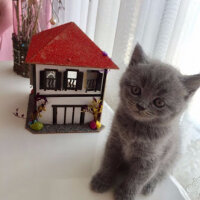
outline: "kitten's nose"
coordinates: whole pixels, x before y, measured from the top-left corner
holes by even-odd
[[[137,107],[139,111],[141,111],[146,110],[144,109],[146,108],[141,105],[137,103],[136,106]]]

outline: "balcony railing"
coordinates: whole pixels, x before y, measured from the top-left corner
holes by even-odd
[[[67,78],[67,89],[71,89],[75,90],[77,87],[77,79],[69,78]]]
[[[56,78],[46,78],[46,89],[55,89],[56,87]]]
[[[95,79],[89,79],[91,80],[87,80],[87,82],[86,93],[88,91],[92,91],[96,90],[96,84],[97,80]]]

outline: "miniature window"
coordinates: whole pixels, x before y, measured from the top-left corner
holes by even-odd
[[[40,71],[40,89],[49,90],[61,90],[61,72],[59,72],[56,70],[51,70],[47,69],[43,71]]]
[[[67,70],[64,72],[63,87],[66,90],[81,90],[82,88],[83,76],[83,72],[79,72],[78,70]]]
[[[67,83],[67,88],[70,89],[75,89],[77,85],[77,71],[68,71],[67,81],[66,85]]]
[[[87,82],[86,91],[99,91],[101,90],[102,80],[103,74],[98,71],[93,71],[89,70],[88,72],[87,70]]]

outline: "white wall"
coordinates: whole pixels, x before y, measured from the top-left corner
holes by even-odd
[[[86,68],[80,67],[78,68],[65,66],[61,66],[45,65],[41,65],[37,64],[36,67],[36,93],[39,93],[41,95],[53,94],[101,94],[101,91],[89,91],[86,93],[85,92],[86,89],[87,75],[86,71],[89,70],[101,70],[99,71],[103,73],[103,69],[90,68]],[[61,83],[63,83],[63,75],[66,69],[76,69],[82,72],[84,72],[83,83],[83,85],[82,90],[76,90],[78,91],[72,90],[56,90],[58,91],[52,90],[46,90],[40,89],[40,71],[44,70],[45,69],[56,69],[60,72],[62,72]]]

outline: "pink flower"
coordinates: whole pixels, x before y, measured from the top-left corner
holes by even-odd
[[[90,127],[93,131],[94,130],[97,128],[96,123],[94,120],[90,122]]]

